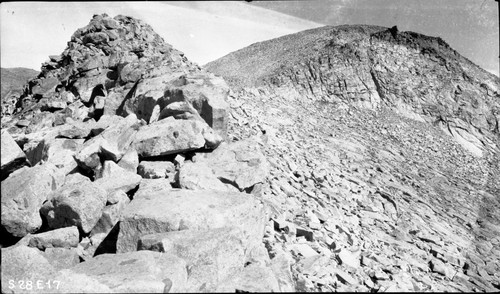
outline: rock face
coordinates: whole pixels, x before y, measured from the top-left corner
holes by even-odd
[[[208,64],[207,69],[222,76],[236,87],[271,87],[273,92],[287,92],[291,96],[309,98],[327,103],[342,103],[376,110],[382,106],[390,107],[403,116],[439,125],[467,149],[479,156],[492,145],[498,151],[499,118],[500,107],[499,100],[500,90],[498,78],[475,65],[452,49],[440,38],[434,38],[411,32],[398,32],[394,34],[387,28],[372,26],[340,26],[315,29],[252,45]]]
[[[497,237],[500,231],[500,218],[497,212],[500,207],[499,164],[499,132],[500,80],[466,60],[439,38],[374,26],[341,26],[314,29],[249,46],[208,64],[205,68],[222,76],[234,90],[228,99],[231,108],[228,131],[234,142],[251,137],[257,141],[270,164],[270,176],[255,191],[269,206],[273,220],[266,226],[265,241],[281,290],[292,288],[297,291],[469,291],[498,291],[500,284],[494,269],[498,269],[500,244]],[[233,278],[252,291],[271,281],[258,284],[244,283],[244,275]],[[181,166],[180,183],[185,178]]]

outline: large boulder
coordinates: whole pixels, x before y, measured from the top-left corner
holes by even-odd
[[[17,144],[12,137],[7,131],[3,130],[1,132],[1,143],[0,166],[1,164],[0,172],[0,176],[1,180],[5,179],[10,173],[24,166],[28,166],[30,162],[28,162],[25,154],[21,148]]]
[[[127,252],[137,250],[138,242],[142,236],[149,234],[191,229],[192,230],[201,230],[212,229],[230,226],[239,228],[243,233],[245,249],[261,242],[264,228],[265,215],[262,204],[252,196],[247,194],[215,191],[198,191],[162,188],[160,185],[152,188],[137,191],[132,201],[124,210],[120,223],[120,230],[117,243],[117,252]]]
[[[78,164],[74,158],[74,154],[80,149],[84,142],[84,139],[71,139],[57,138],[53,140],[46,143],[44,140],[44,145],[41,156],[41,160],[52,163],[57,167],[61,169],[64,174],[67,174],[71,172],[76,168]]]
[[[188,285],[186,290],[189,292],[201,292],[205,291],[210,292],[214,291],[217,285],[236,271],[240,270],[244,266],[245,260],[245,251],[242,245],[245,241],[240,229],[228,227],[204,230],[187,230],[175,231],[164,233],[159,233],[142,236],[139,242],[138,250],[149,250],[163,252],[177,256],[185,260],[189,269]]]
[[[137,171],[140,176],[147,179],[151,179],[164,178],[168,177],[171,178],[175,173],[175,166],[172,162],[168,161],[141,161],[138,167]]]
[[[79,264],[72,268],[71,271],[94,279],[110,288],[113,292],[124,293],[155,293],[184,292],[187,276],[186,263],[181,259],[170,254],[148,251],[138,251],[118,254],[105,254],[99,255],[85,262]]]
[[[258,264],[251,264],[236,272],[225,280],[220,283],[215,292],[265,292],[280,292],[279,284],[277,279],[271,268]]]
[[[1,249],[1,285],[2,293],[24,293],[28,292],[26,288],[27,284],[31,281],[33,292],[53,292],[48,290],[42,291],[38,290],[36,283],[39,280],[46,282],[56,273],[56,270],[44,256],[42,252],[36,248],[24,246],[14,246]],[[43,285],[45,289],[48,285]]]
[[[53,229],[71,226],[76,226],[85,233],[89,233],[101,217],[103,209],[107,200],[107,192],[102,188],[97,185],[86,178],[86,180],[66,183],[61,187],[53,192],[48,197],[48,201],[45,203],[40,211],[47,220],[48,226]]]
[[[215,189],[228,190],[227,186],[231,185],[241,191],[249,191],[258,183],[263,183],[268,175],[269,171],[269,165],[266,159],[262,153],[257,142],[249,139],[230,143],[222,142],[217,149],[210,153],[200,153],[196,155],[196,162],[192,164],[185,164],[180,168],[179,178],[181,186],[190,189],[197,189],[213,183],[212,187]],[[193,175],[200,176],[198,179]],[[223,187],[222,182],[226,188]]]
[[[158,119],[170,116],[182,118],[201,118],[221,137],[226,138],[227,134],[227,126],[229,105],[227,102],[227,97],[229,92],[229,88],[223,79],[212,74],[203,72],[181,76],[177,79],[170,82],[166,89],[163,97],[158,102],[161,111]]]
[[[29,247],[35,247],[41,250],[45,250],[48,248],[57,248],[55,247],[67,248],[76,247],[79,242],[79,234],[78,229],[75,225],[70,227],[67,227],[53,230],[25,237],[29,239],[27,242]]]
[[[212,169],[207,163],[203,162],[198,162],[186,161],[182,166],[179,172],[179,186],[184,189],[197,190],[207,190],[230,191],[234,191],[239,192],[239,189],[230,184],[226,184],[217,178]]]
[[[141,127],[137,133],[133,144],[139,155],[143,157],[148,157],[173,154],[199,149],[205,146],[212,147],[216,147],[223,139],[216,135],[213,131],[206,123],[195,120],[177,120],[172,117],[170,117],[145,126]]]
[[[109,288],[92,277],[82,274],[76,273],[68,269],[59,271],[57,266],[65,266],[47,259],[52,256],[35,248],[23,246],[13,246],[1,249],[1,267],[2,273],[1,277],[2,293],[109,293],[113,292]]]
[[[134,137],[141,124],[135,115],[131,114],[124,119],[118,121],[107,128],[96,136],[86,142],[81,149],[75,156],[78,163],[85,169],[95,171],[100,168],[100,157],[118,162],[125,154],[128,150],[134,139]]]
[[[98,179],[94,183],[99,186],[103,189],[108,193],[112,193],[118,191],[122,191],[126,193],[138,186],[142,178],[134,172],[124,169],[114,162],[110,160],[104,162],[103,166]]]
[[[1,183],[1,224],[11,234],[18,237],[22,237],[28,234],[36,231],[42,226],[42,220],[39,211],[45,201],[50,193],[61,185],[64,177],[53,164],[48,163],[29,168],[25,167],[13,173]]]

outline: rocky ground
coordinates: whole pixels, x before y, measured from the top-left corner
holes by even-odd
[[[251,136],[258,138],[271,165],[271,174],[263,197],[273,209],[273,217],[266,228],[265,242],[271,256],[288,259],[292,265],[294,282],[300,291],[498,291],[499,283],[499,218],[496,212],[499,206],[498,164],[483,158],[478,159],[438,128],[431,128],[426,124],[396,115],[390,110],[375,111],[342,107],[316,101],[290,100],[262,89],[258,91],[243,91],[231,101],[232,110],[231,131],[237,138]]]
[[[498,81],[456,54],[441,41],[417,35],[376,27],[321,28],[254,45],[200,68],[162,40],[145,22],[124,16],[95,15],[89,25],[75,32],[66,50],[43,65],[40,75],[29,82],[12,115],[2,115],[1,184],[2,293],[51,292],[224,292],[247,291],[498,291],[500,287],[500,247],[498,127]],[[451,99],[436,102],[435,93]],[[401,42],[414,49],[401,49]]]
[[[288,259],[292,265],[293,278],[299,291],[499,291],[500,184],[498,111],[500,106],[499,80],[461,56],[441,39],[375,26],[340,26],[314,29],[249,46],[208,64],[207,69],[224,77],[234,90],[230,98],[232,110],[230,131],[237,139],[252,136],[259,139],[272,169],[263,197],[273,210],[272,220],[266,228],[265,242],[271,256]]]

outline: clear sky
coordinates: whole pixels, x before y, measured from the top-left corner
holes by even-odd
[[[286,1],[220,2],[216,1],[202,2],[11,2],[0,4],[1,67],[26,67],[39,70],[41,63],[47,60],[49,55],[56,55],[61,53],[75,30],[88,24],[93,14],[106,13],[111,16],[123,14],[139,18],[150,24],[166,41],[185,53],[189,59],[202,65],[250,44],[311,28],[327,25],[354,24],[371,24],[391,27],[396,24],[400,30],[409,30],[433,36],[440,36],[460,53],[487,70],[498,75],[499,68],[498,21],[498,6],[494,0],[309,0],[305,1]]]

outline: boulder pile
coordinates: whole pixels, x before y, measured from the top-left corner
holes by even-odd
[[[181,52],[175,50],[142,21],[124,16],[109,17],[105,14],[94,16],[89,25],[76,31],[64,52],[43,64],[41,74],[29,83],[12,116],[2,118],[1,196],[2,258],[2,293],[35,292],[148,292],[279,291],[281,287],[263,241],[267,211],[261,200],[260,188],[268,176],[269,167],[258,143],[250,139],[227,143],[228,87],[225,82],[188,61]]]

